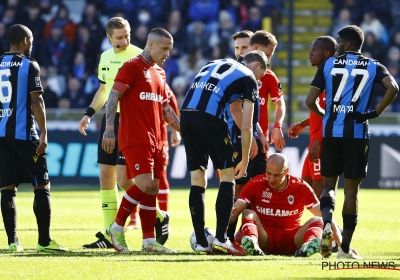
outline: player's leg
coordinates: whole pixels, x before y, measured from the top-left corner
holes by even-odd
[[[342,212],[343,222],[342,243],[338,253],[338,257],[360,258],[350,247],[351,242],[358,220],[358,194],[362,178],[365,178],[367,173],[367,168],[369,145],[369,139],[352,139],[346,141],[344,145],[346,145],[345,152],[345,157],[346,161],[344,163],[345,168],[344,175],[344,202]]]
[[[13,147],[8,142],[10,141],[5,138],[0,138],[0,166],[1,200],[1,209],[4,227],[7,235],[9,249],[13,251],[23,251],[23,249],[20,245],[17,235],[17,212],[15,200],[16,194],[17,193],[18,175],[17,171],[22,169],[18,167],[19,163],[19,159]]]
[[[322,193],[323,187],[323,182],[321,172],[321,162],[319,158],[317,162],[310,162],[310,168],[312,181],[312,185],[311,185],[318,199],[320,199]]]
[[[263,255],[264,253],[260,247],[260,243],[263,248],[269,248],[269,241],[268,236],[259,219],[256,213],[251,210],[247,209],[242,212],[242,221],[241,232],[242,236],[241,242],[242,246],[246,252],[250,255]]]
[[[323,228],[323,223],[322,218],[318,217],[313,217],[300,227],[296,233],[294,237],[294,242],[298,250],[295,255],[303,257],[309,257],[313,255],[319,251]]]
[[[169,151],[168,142],[165,142],[162,151],[162,164],[163,168],[162,168],[160,176],[159,191],[157,197],[159,208],[163,211],[168,211],[168,202],[170,187],[167,176],[167,169],[169,162]]]
[[[311,175],[310,166],[309,155],[308,153],[305,159],[304,159],[302,171],[301,178],[302,179],[306,182],[311,186],[313,185],[313,181]]]
[[[323,257],[329,257],[332,252],[332,245],[331,243],[333,235],[332,226],[332,218],[335,207],[335,199],[338,183],[338,176],[343,173],[344,168],[343,163],[343,154],[342,143],[339,138],[324,138],[323,140],[321,152],[321,174],[323,177],[323,183],[324,187],[320,199],[320,207],[324,224],[324,229],[320,247],[320,251]]]

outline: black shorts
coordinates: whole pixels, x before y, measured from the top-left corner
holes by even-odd
[[[0,138],[0,186],[2,187],[11,185],[15,185],[17,186],[22,183],[32,183],[33,186],[43,186],[49,183],[47,163],[45,154],[38,156],[36,154],[36,150],[40,141],[36,140],[20,140],[12,138]]]
[[[115,135],[116,139],[115,148],[112,154],[109,154],[102,149],[102,143],[103,135],[105,130],[106,124],[105,113],[102,119],[99,137],[98,142],[98,158],[97,163],[101,164],[112,165],[125,165],[125,158],[122,153],[118,150],[118,138],[119,124],[120,114],[116,112],[114,126]]]
[[[321,172],[322,176],[329,177],[339,176],[344,172],[344,178],[349,179],[365,178],[367,174],[367,170],[369,146],[369,139],[340,138],[330,137],[324,137],[322,142],[321,157]]]
[[[233,150],[232,143],[226,122],[210,114],[197,111],[182,111],[180,120],[181,130],[181,134],[185,147],[188,167],[191,172],[198,169],[206,170],[207,168],[209,158],[211,158],[215,169],[224,169],[234,167],[233,156]]]
[[[245,175],[241,178],[237,180],[236,181],[237,184],[245,184],[252,178],[259,175],[267,173],[266,172],[266,158],[265,153],[262,152],[262,148],[261,143],[259,139],[255,139],[258,147],[258,154],[253,159],[249,160],[248,166]],[[237,139],[239,140],[237,142],[233,144],[234,156],[234,166],[236,167],[238,163],[242,160],[242,154],[241,139]]]

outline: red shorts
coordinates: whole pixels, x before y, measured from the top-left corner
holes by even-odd
[[[318,162],[310,162],[309,158],[309,154],[308,153],[303,163],[302,176],[305,177],[311,177],[313,181],[314,180],[322,180],[321,169],[320,159],[319,158]]]
[[[121,151],[125,158],[127,174],[127,178],[133,178],[138,175],[143,174],[150,173],[154,173],[154,178],[159,179],[161,172],[163,169],[163,162],[164,162],[162,150],[160,150],[153,146],[149,145],[144,145],[140,146],[131,146],[126,148]]]
[[[281,229],[277,228],[264,228],[267,233],[270,245],[269,244],[269,248],[260,248],[264,251],[270,254],[283,255],[294,255],[297,250],[297,248],[294,242],[294,237],[298,230],[299,230],[300,226],[299,227],[288,230]]]

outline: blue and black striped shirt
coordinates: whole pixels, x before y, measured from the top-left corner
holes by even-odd
[[[378,83],[382,85],[383,79],[390,75],[386,67],[375,60],[365,57],[361,53],[355,52],[348,52],[338,57],[330,58],[320,66],[311,85],[312,86],[326,92],[326,106],[325,115],[323,119],[323,137],[356,138],[365,139],[369,139],[368,122],[356,124],[354,119],[349,116],[353,111],[364,112],[371,110],[370,106],[374,85]]]
[[[0,56],[0,81],[1,85],[0,96],[0,137],[8,137],[23,140],[27,140],[38,139],[38,134],[35,128],[34,119],[32,113],[30,92],[43,92],[40,77],[40,69],[38,64],[34,59],[25,56],[19,53],[11,53],[7,52],[2,56]]]

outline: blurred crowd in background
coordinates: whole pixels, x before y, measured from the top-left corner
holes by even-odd
[[[230,57],[234,58],[232,34],[239,30],[247,29],[253,31],[262,29],[263,17],[271,18],[272,30],[279,40],[278,28],[285,6],[285,0],[63,0],[0,0],[0,53],[8,52],[7,29],[12,25],[18,23],[28,26],[32,31],[35,39],[32,53],[32,57],[38,61],[41,66],[43,87],[45,91],[44,97],[47,108],[87,108],[100,84],[97,78],[97,67],[101,53],[111,47],[107,39],[104,26],[110,17],[119,16],[126,18],[131,24],[131,43],[141,48],[145,47],[148,32],[155,27],[164,27],[174,36],[174,47],[168,60],[162,66],[166,71],[168,83],[181,102],[191,81],[200,69],[208,60]],[[400,0],[331,0],[334,7],[333,14],[333,25],[327,33],[335,38],[339,29],[348,24],[359,24],[366,34],[363,50],[365,55],[377,59],[386,66],[399,83],[400,47]],[[393,105],[393,111],[400,111],[400,105]]]

